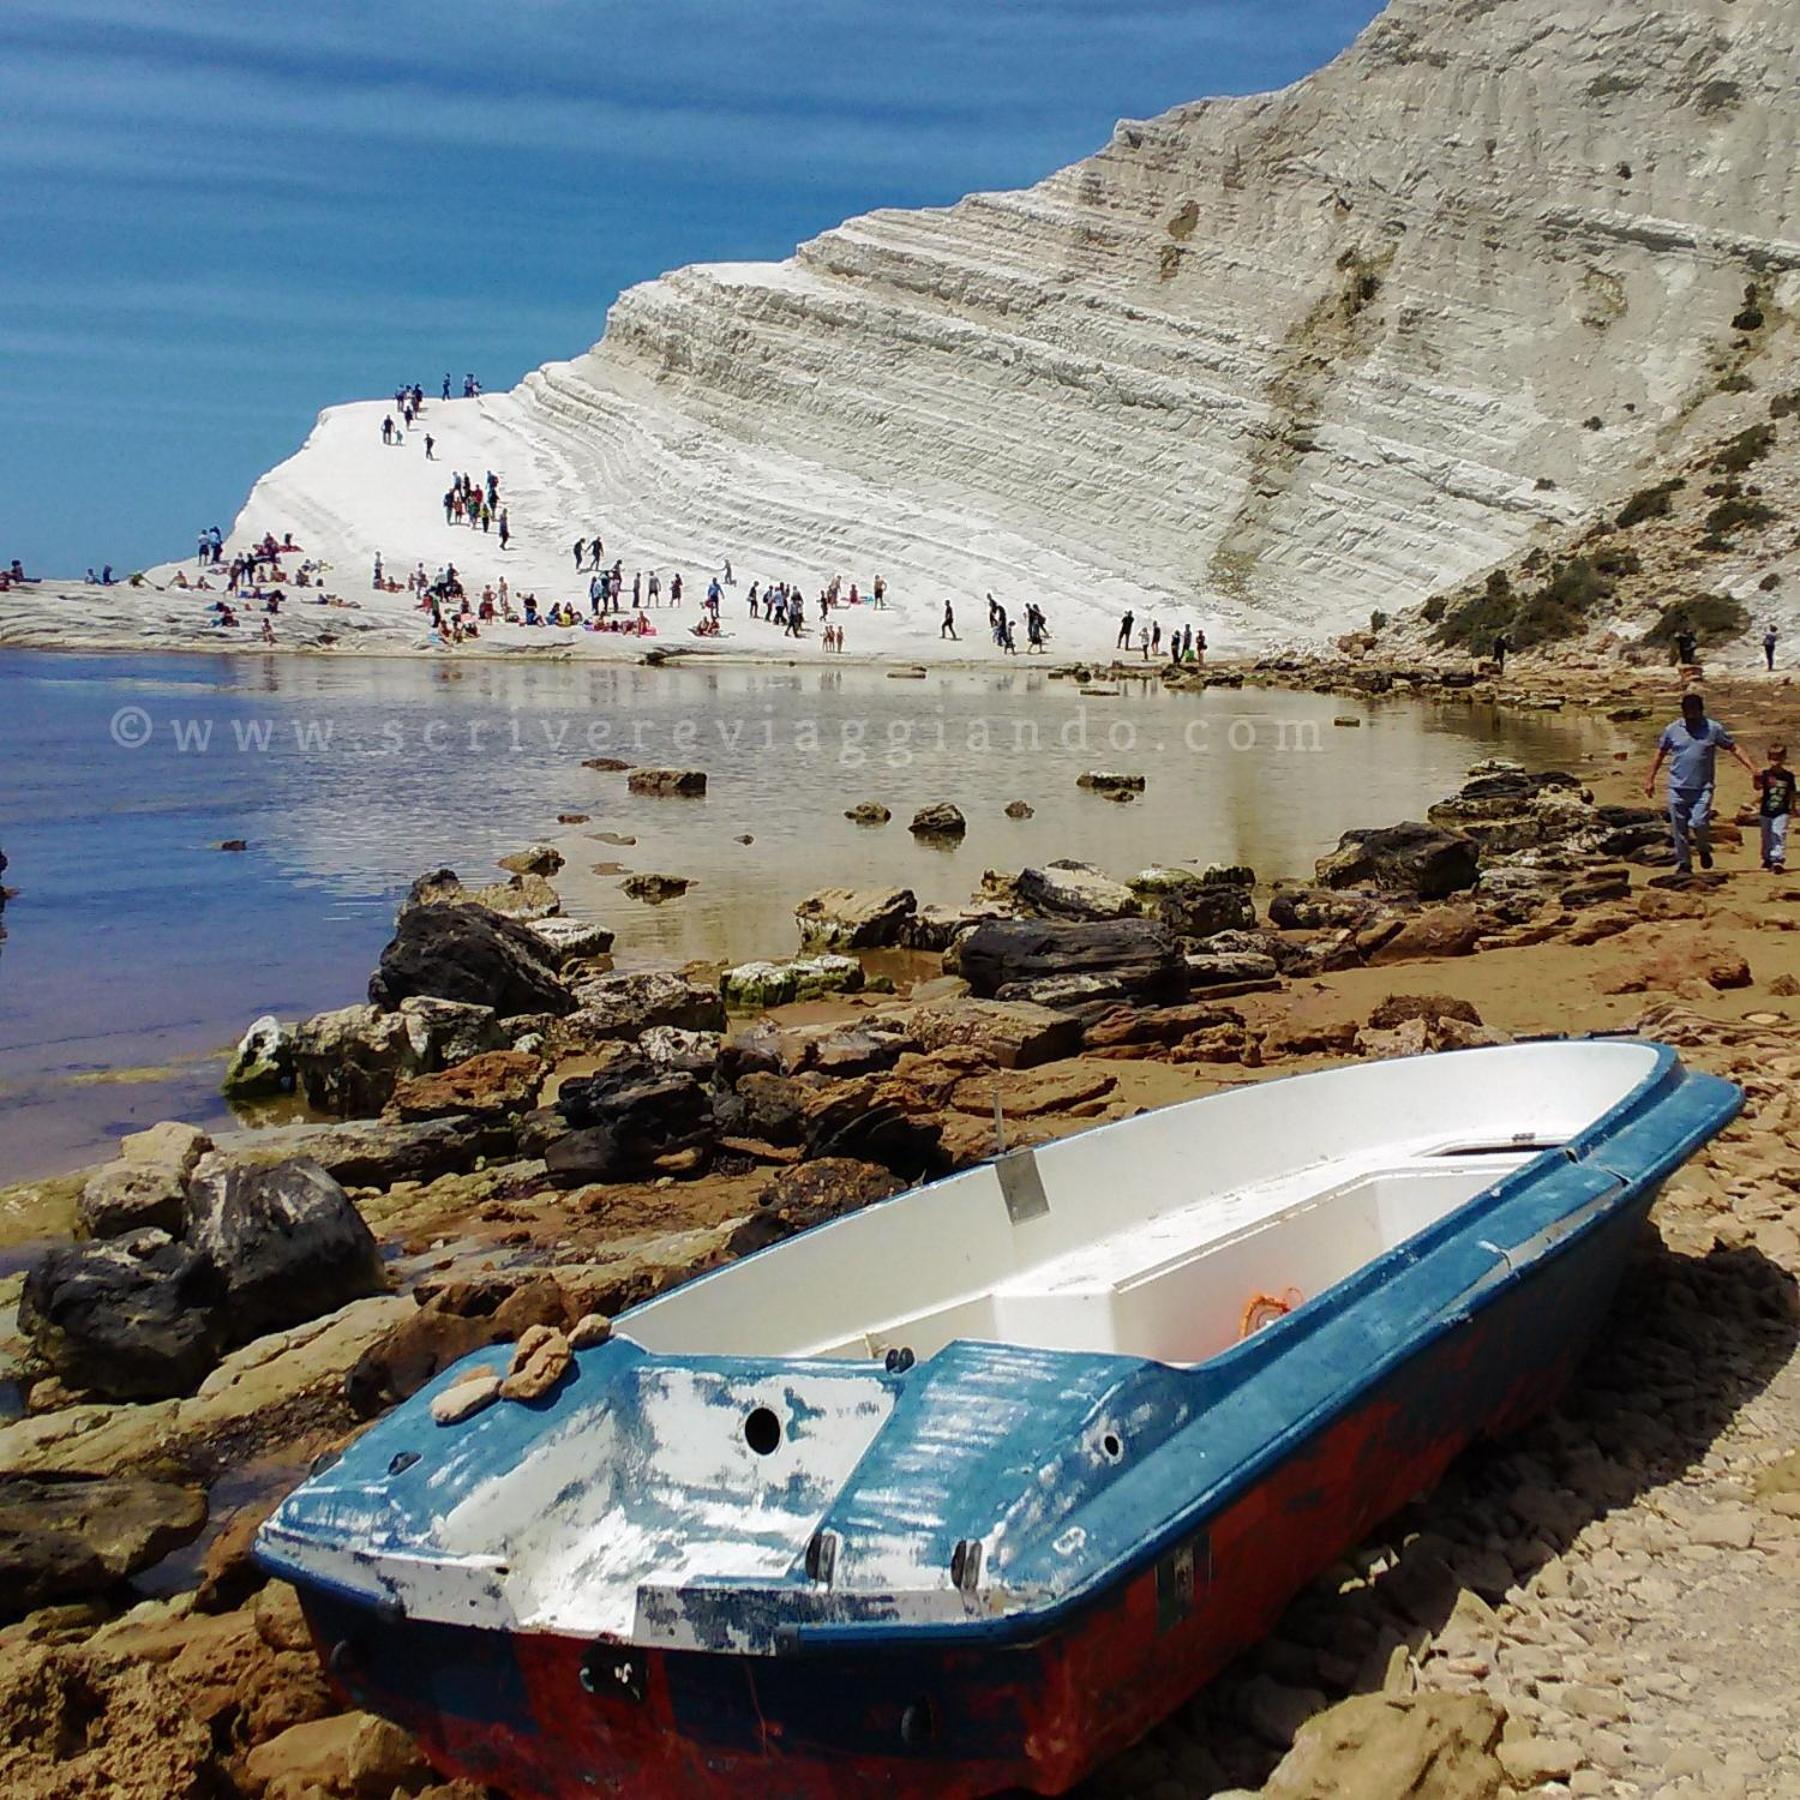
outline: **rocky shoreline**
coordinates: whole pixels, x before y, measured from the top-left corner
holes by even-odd
[[[449,1795],[399,1732],[337,1707],[303,1642],[291,1594],[248,1564],[253,1527],[310,1462],[475,1347],[517,1342],[523,1383],[624,1308],[723,1261],[992,1153],[997,1105],[1014,1145],[1236,1084],[1352,1058],[1439,1051],[1548,1030],[1646,1030],[1749,1089],[1746,1118],[1670,1186],[1600,1350],[1563,1406],[1520,1441],[1481,1452],[1298,1599],[1270,1641],[1090,1785],[1104,1795],[1783,1794],[1800,1784],[1781,1657],[1800,1566],[1800,1318],[1791,1077],[1800,1070],[1800,885],[1745,873],[1672,877],[1659,813],[1624,797],[1616,769],[1581,774],[1486,761],[1420,820],[1351,830],[1306,880],[1262,883],[1246,868],[1149,867],[1126,879],[1066,858],[986,875],[965,908],[922,907],[905,888],[800,897],[788,952],[738,967],[615,970],[606,929],[560,918],[554,848],[533,845],[485,888],[440,869],[414,885],[362,1003],[301,1021],[257,1020],[230,1074],[240,1095],[294,1089],[322,1121],[214,1138],[172,1123],[136,1135],[79,1183],[77,1239],[0,1284],[0,1370],[22,1413],[1,1427],[0,1783],[10,1795]],[[1188,678],[1480,694],[1353,659]],[[1132,771],[1093,771],[1094,791],[1131,796]],[[1582,705],[1650,705],[1655,689],[1592,695]],[[912,829],[950,833],[961,817],[947,804]]]

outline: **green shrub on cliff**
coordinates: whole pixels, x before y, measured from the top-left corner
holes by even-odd
[[[1748,611],[1739,601],[1723,595],[1702,595],[1690,601],[1673,603],[1663,609],[1644,642],[1671,646],[1682,629],[1690,629],[1702,645],[1712,646],[1737,638],[1750,628],[1751,620]]]
[[[1628,529],[1649,519],[1669,516],[1672,509],[1673,496],[1686,485],[1685,480],[1677,477],[1638,491],[1629,498],[1615,520],[1618,529]]]
[[[1776,434],[1772,424],[1758,424],[1744,430],[1725,443],[1710,466],[1716,471],[1726,473],[1741,473],[1765,458],[1773,447]]]

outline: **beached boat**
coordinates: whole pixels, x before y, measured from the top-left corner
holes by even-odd
[[[1366,1064],[1249,1086],[1010,1155],[808,1233],[637,1308],[548,1396],[440,1427],[429,1404],[467,1364],[375,1426],[280,1506],[259,1537],[265,1566],[295,1582],[334,1679],[349,1699],[415,1730],[439,1766],[523,1795],[976,1795],[1012,1788],[1058,1793],[1146,1729],[1267,1631],[1295,1590],[1436,1477],[1472,1438],[1514,1428],[1555,1396],[1600,1322],[1659,1183],[1738,1111],[1739,1091],[1642,1042],[1578,1040]]]

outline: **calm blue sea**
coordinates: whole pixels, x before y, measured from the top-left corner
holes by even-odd
[[[907,883],[927,902],[966,898],[987,868],[1076,855],[1123,874],[1156,860],[1244,861],[1266,877],[1305,872],[1346,826],[1416,816],[1484,753],[1565,765],[1602,744],[1605,724],[1251,691],[1174,697],[1152,687],[1092,700],[1039,671],[955,672],[902,682],[856,667],[693,669],[256,657],[82,656],[0,652],[0,844],[10,860],[0,971],[0,1184],[91,1160],[119,1133],[164,1116],[217,1119],[219,1058],[255,1014],[295,1015],[358,1000],[389,930],[395,898],[422,869],[446,863],[473,881],[495,878],[494,857],[547,837],[570,859],[558,882],[570,911],[606,920],[625,959],[788,955],[795,946],[792,904],[819,885]],[[595,753],[708,769],[712,788],[699,803],[630,799],[622,779],[582,768]],[[964,808],[971,832],[953,854],[921,847],[903,829],[915,807],[947,798]],[[696,879],[683,900],[651,910],[617,892],[624,870],[655,870]],[[1082,770],[1118,766],[1150,776],[1142,801],[1118,807],[1075,790]],[[882,799],[897,817],[879,832],[848,824],[845,807]],[[1025,823],[1003,817],[1013,798],[1037,808]],[[558,813],[589,813],[586,825],[558,827]],[[1331,727],[1347,711],[1365,720],[1358,731]],[[244,838],[242,855],[211,847]]]

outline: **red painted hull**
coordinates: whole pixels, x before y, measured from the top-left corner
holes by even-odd
[[[806,1800],[850,1800],[877,1795],[939,1800],[1017,1789],[1059,1794],[1158,1722],[1269,1631],[1294,1593],[1404,1503],[1433,1485],[1472,1438],[1508,1432],[1555,1398],[1603,1317],[1648,1197],[1527,1282],[1431,1344],[1212,1518],[1184,1545],[1031,1643],[904,1644],[876,1638],[869,1649],[759,1657],[598,1647],[631,1662],[583,1685],[583,1668],[596,1647],[578,1640],[379,1621],[366,1610],[317,1593],[304,1596],[322,1650],[347,1699],[408,1725],[441,1770],[491,1784],[519,1800],[575,1800],[598,1794],[693,1800],[748,1791]]]

